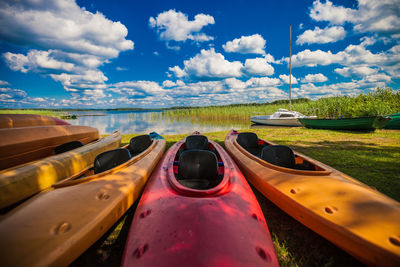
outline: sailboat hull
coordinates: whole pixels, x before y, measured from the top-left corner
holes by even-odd
[[[298,119],[299,118],[270,118],[270,116],[255,116],[250,118],[253,123],[264,125],[279,126],[286,126],[297,127],[302,126]]]

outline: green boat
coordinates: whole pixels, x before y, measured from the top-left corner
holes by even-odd
[[[371,117],[366,117],[346,118],[324,119],[314,119],[300,118],[299,120],[304,127],[309,128],[320,129],[343,130],[366,131],[373,131],[377,128],[383,128],[388,124],[392,117],[384,116],[373,116]]]
[[[396,113],[388,115],[389,116],[393,119],[383,128],[388,129],[400,129],[400,112],[398,113]]]

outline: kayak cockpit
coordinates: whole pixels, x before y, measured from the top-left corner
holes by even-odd
[[[255,133],[249,132],[239,133],[237,139],[237,143],[244,149],[248,152],[257,157],[271,164],[281,167],[298,170],[313,171],[324,171],[325,169],[307,160],[293,151],[290,147],[281,145],[275,145],[260,139],[258,137]]]
[[[117,171],[121,168],[132,163],[141,158],[140,154],[141,155],[148,154],[144,151],[150,151],[150,147],[154,144],[154,139],[163,138],[157,134],[157,137],[153,133],[149,135],[142,135],[131,138],[129,144],[123,147],[107,151],[104,152],[96,156],[93,166],[89,167],[78,174],[70,177],[64,180],[52,185],[52,187],[56,188],[68,186],[73,185],[95,179],[108,173]]]
[[[211,142],[209,144],[207,137],[200,135],[192,135],[187,137],[184,143],[183,142],[175,156],[173,165],[174,175],[175,179],[183,186],[191,189],[200,190],[208,190],[214,188],[220,184],[223,179],[224,173],[224,165],[219,154]]]
[[[205,150],[187,150],[182,153],[179,158],[177,175],[176,177],[179,183],[186,187],[194,189],[203,190],[210,189],[216,186],[221,182],[222,178],[218,173],[218,164],[216,155],[213,152]]]
[[[104,152],[100,154],[95,158],[94,165],[94,172],[95,174],[103,172],[109,170],[126,162],[145,151],[149,147],[150,147],[153,141],[149,135],[142,135],[131,138],[130,142],[128,146],[122,148],[118,148],[113,150]]]
[[[81,141],[75,140],[76,141],[71,141],[60,145],[54,148],[54,150],[55,154],[59,154],[73,150],[80,147],[84,146],[84,145]]]

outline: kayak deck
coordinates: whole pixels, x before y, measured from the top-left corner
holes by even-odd
[[[23,127],[17,128],[8,128],[0,129],[0,170],[12,167],[21,164],[53,155],[55,154],[55,148],[68,142],[75,141],[79,141],[86,144],[95,140],[99,139],[99,134],[97,129],[92,127],[86,126],[62,125],[52,125],[48,126]]]

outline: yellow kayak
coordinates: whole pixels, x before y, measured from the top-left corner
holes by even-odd
[[[240,133],[232,130],[226,137],[225,144],[227,150],[237,163],[247,179],[253,184],[255,188],[284,211],[303,224],[366,264],[373,266],[400,266],[400,203],[384,195],[364,184],[322,163],[297,152],[292,151],[289,147],[277,145],[271,142],[260,139],[253,133]]]
[[[59,181],[79,173],[92,165],[96,156],[102,152],[120,147],[121,136],[119,131],[109,136],[88,144],[63,153],[32,162],[27,163],[0,171],[0,209],[7,207],[47,188]]]
[[[95,140],[99,139],[99,134],[97,129],[92,127],[86,126],[62,125],[51,125],[49,126],[19,127],[20,128],[8,128],[0,129],[0,170],[12,167],[21,164],[53,155],[56,153],[55,148],[66,143],[73,141],[78,141],[84,144],[86,144]]]
[[[99,173],[88,176],[93,170],[76,179],[69,179],[56,185],[54,189],[42,192],[23,203],[0,218],[0,249],[1,253],[0,266],[67,266],[109,230],[134,202],[141,193],[148,178],[162,156],[166,143],[163,138],[155,138],[150,141],[149,146],[141,146],[142,142],[131,141],[128,147],[105,152],[95,158],[94,171]],[[111,169],[108,167],[124,162]],[[129,160],[123,161],[132,156]],[[135,148],[139,144],[139,149]]]

